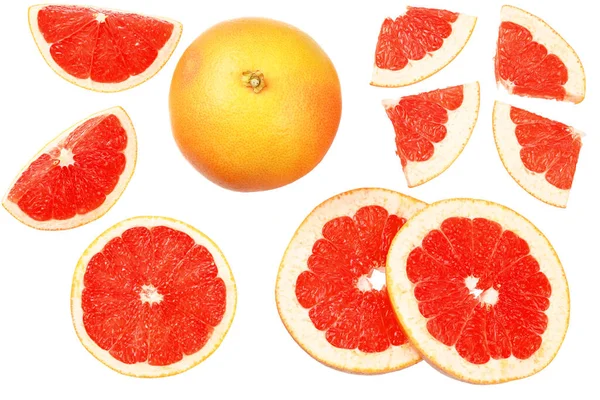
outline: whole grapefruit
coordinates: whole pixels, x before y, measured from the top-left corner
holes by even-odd
[[[277,188],[297,180],[312,170],[322,159],[328,150],[337,132],[341,115],[341,93],[339,80],[334,65],[320,46],[307,34],[286,23],[262,18],[242,18],[219,23],[201,34],[187,49],[178,63],[172,79],[169,102],[173,135],[181,151],[193,166],[210,180],[223,187],[239,191],[257,191]]]

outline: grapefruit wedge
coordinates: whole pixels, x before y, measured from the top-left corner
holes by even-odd
[[[38,48],[48,65],[59,75],[71,83],[91,90],[103,92],[117,92],[139,85],[154,76],[166,63],[176,47],[182,32],[182,24],[166,18],[151,17],[133,13],[86,6],[45,4],[29,7],[29,23],[31,32]]]
[[[584,70],[581,61],[570,45],[555,31],[541,19],[521,9],[511,6],[503,6],[501,13],[501,22],[497,45],[497,52],[495,60],[495,70],[497,82],[506,88],[509,93],[522,96],[552,99],[577,103],[584,99],[586,82]]]
[[[476,22],[476,17],[466,15],[445,10],[414,7],[407,7],[406,13],[394,19],[386,18],[382,24],[375,52],[375,61],[372,76],[371,85],[383,87],[397,87],[406,86],[423,80],[439,71],[450,63],[462,50],[468,41],[474,29]]]
[[[412,347],[394,315],[385,286],[385,260],[392,238],[411,215],[424,207],[424,203],[396,192],[383,189],[357,189],[330,198],[314,209],[298,228],[285,253],[278,274],[276,286],[276,303],[281,319],[294,340],[310,355],[324,364],[343,371],[367,374],[382,373],[401,369],[417,363],[421,358]]]
[[[90,245],[79,260],[73,278],[71,297],[71,308],[74,327],[81,342],[92,355],[104,364],[122,374],[139,377],[159,377],[177,374],[189,369],[206,359],[219,347],[233,320],[236,304],[236,289],[233,276],[225,258],[215,243],[198,230],[182,222],[162,217],[136,217],[122,222],[108,229]]]
[[[134,128],[126,112],[119,106],[92,115],[63,132],[41,150],[15,179],[4,198],[2,204],[16,219],[33,228],[45,230],[63,230],[77,227],[93,221],[105,214],[117,201],[125,189],[135,169],[137,153],[137,143]]]
[[[476,123],[478,116],[480,99],[479,82],[467,84],[404,97],[397,100],[384,100],[383,104],[395,130],[396,153],[399,157],[409,187],[418,186],[436,177],[446,170],[460,154],[468,142]]]
[[[505,168],[520,186],[533,196],[546,203],[562,208],[566,207],[574,177],[581,147],[583,133],[565,124],[542,117],[522,109],[514,107],[504,103],[496,102],[493,115],[493,128],[496,145],[501,159]]]
[[[556,355],[567,331],[570,304],[568,287],[562,266],[550,243],[537,228],[517,213],[503,206],[485,201],[469,199],[452,199],[434,203],[409,220],[392,242],[387,259],[387,282],[392,304],[411,342],[429,362],[452,377],[475,383],[497,383],[527,377],[546,367]]]

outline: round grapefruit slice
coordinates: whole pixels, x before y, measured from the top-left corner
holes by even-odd
[[[509,93],[522,96],[552,99],[577,103],[581,102],[585,96],[585,75],[582,64],[572,47],[555,31],[541,19],[521,9],[511,6],[503,6],[501,13],[501,18],[495,63],[496,81],[506,88]]]
[[[493,115],[493,126],[496,145],[501,159],[506,169],[519,185],[529,193],[543,202],[562,208],[566,207],[574,177],[581,147],[583,133],[562,123],[551,120],[501,102],[496,102]]]
[[[95,114],[76,124],[62,133],[42,149],[16,178],[3,200],[2,204],[16,219],[33,228],[45,230],[63,230],[77,227],[93,221],[105,214],[117,201],[125,189],[135,169],[137,153],[137,143],[134,128],[126,112],[119,106]]]
[[[412,347],[394,315],[385,286],[385,260],[392,238],[411,215],[425,206],[422,202],[395,192],[383,189],[357,189],[330,198],[314,209],[297,230],[286,251],[279,270],[276,286],[276,303],[281,319],[294,340],[310,355],[324,364],[343,371],[367,374],[382,373],[401,369],[417,363],[421,358]]]
[[[460,154],[468,142],[476,123],[478,117],[480,98],[479,82],[467,84],[404,97],[397,100],[384,100],[383,104],[395,130],[396,140],[396,152],[399,157],[409,187],[418,186],[436,177],[446,170]]]
[[[176,47],[182,32],[182,25],[170,19],[146,16],[128,12],[73,5],[53,5],[37,5],[29,8],[29,24],[34,39],[40,52],[50,67],[59,75],[71,83],[91,90],[103,92],[117,92],[139,85],[154,76],[166,63]]]
[[[561,263],[548,240],[527,220],[515,212],[498,204],[472,199],[453,199],[434,203],[409,220],[392,242],[387,259],[387,282],[392,304],[411,342],[430,363],[455,378],[474,383],[496,383],[527,377],[546,367],[557,353],[567,331],[570,304],[568,286]]]
[[[178,374],[191,368],[206,359],[219,347],[233,320],[236,304],[236,289],[233,276],[225,258],[215,243],[198,230],[182,222],[162,217],[136,217],[122,222],[108,229],[89,246],[78,262],[73,279],[71,295],[71,308],[74,327],[81,342],[94,357],[112,369],[123,374],[138,377],[158,377]]]
[[[476,17],[466,15],[445,10],[414,7],[407,7],[406,13],[394,19],[386,18],[382,25],[377,43],[371,85],[383,87],[397,87],[406,86],[423,80],[439,71],[450,63],[461,51],[468,41],[474,29],[476,22]]]

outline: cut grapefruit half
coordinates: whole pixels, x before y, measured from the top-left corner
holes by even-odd
[[[495,70],[497,82],[506,88],[509,93],[522,96],[552,99],[577,103],[584,99],[586,82],[584,70],[581,61],[570,45],[555,31],[541,19],[521,9],[511,6],[503,6],[501,13],[501,22],[497,45],[497,52],[495,60]]]
[[[501,159],[505,168],[517,183],[529,193],[543,202],[562,208],[566,207],[573,181],[581,147],[583,133],[562,123],[551,120],[501,102],[496,102],[493,115],[493,128],[496,145]]]
[[[383,104],[395,130],[396,152],[399,157],[409,187],[418,186],[436,177],[446,170],[460,154],[468,142],[477,121],[480,101],[479,82],[467,84],[404,97],[397,100],[384,100]]]
[[[81,342],[94,357],[112,369],[123,374],[138,377],[158,377],[178,374],[191,368],[206,359],[219,347],[233,320],[236,304],[236,288],[233,276],[225,258],[215,243],[198,230],[180,221],[162,217],[136,217],[122,222],[108,229],[89,246],[78,262],[73,279],[71,295],[71,308],[74,327]]]
[[[477,18],[470,16],[445,10],[414,7],[407,7],[406,13],[394,19],[386,18],[382,24],[375,52],[375,61],[372,76],[371,85],[383,87],[397,87],[406,86],[423,80],[439,71],[450,63],[462,50],[468,41],[474,29]]]
[[[567,331],[570,307],[568,286],[561,263],[548,240],[527,220],[515,212],[503,206],[485,201],[469,199],[452,199],[434,203],[409,220],[392,242],[387,259],[387,281],[390,298],[397,315],[412,343],[429,362],[452,377],[475,383],[497,383],[527,377],[546,367],[556,355]]]
[[[33,228],[45,230],[63,230],[77,227],[93,221],[105,214],[117,201],[125,189],[135,169],[137,153],[137,143],[134,128],[126,112],[119,106],[92,115],[62,133],[43,148],[15,179],[3,200],[3,205],[16,219]]]
[[[424,203],[396,192],[383,189],[356,189],[330,198],[314,209],[298,228],[285,253],[278,274],[276,286],[276,303],[281,319],[294,340],[310,355],[324,364],[342,371],[367,374],[382,373],[401,369],[417,363],[421,358],[412,347],[394,315],[385,286],[385,260],[392,238],[411,215],[424,207]]]
[[[166,63],[176,47],[181,35],[182,27],[180,23],[166,18],[152,17],[121,11],[73,5],[51,5],[47,4],[29,7],[29,23],[31,32],[38,48],[48,65],[60,76],[72,83],[87,89],[103,92],[117,92],[139,85],[154,76]]]

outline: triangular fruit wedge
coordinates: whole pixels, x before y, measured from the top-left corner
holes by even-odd
[[[465,199],[451,199],[432,204],[408,221],[393,240],[387,259],[387,283],[392,305],[408,337],[424,358],[440,370],[453,377],[468,382],[483,384],[498,383],[522,378],[535,374],[550,363],[558,352],[567,331],[570,311],[569,290],[563,267],[551,244],[537,228],[521,215],[501,205],[481,200]]]
[[[478,117],[480,98],[479,83],[477,82],[403,97],[398,100],[384,100],[383,104],[395,130],[396,152],[400,159],[406,178],[409,187],[418,186],[436,177],[446,170],[460,154],[468,142],[476,123]]]
[[[5,197],[2,204],[16,219],[33,228],[45,230],[64,230],[84,225],[104,215],[117,201],[125,189],[134,171],[137,153],[137,143],[134,128],[126,112],[121,107],[114,107],[91,116],[65,131],[43,148],[16,178]]]
[[[509,93],[522,96],[551,99],[579,103],[584,99],[586,82],[584,70],[581,61],[570,45],[555,31],[541,19],[521,9],[511,6],[503,6],[501,13],[501,21],[497,45],[497,52],[495,60],[495,72],[497,82],[506,88]]]
[[[476,17],[466,15],[445,10],[414,7],[407,7],[406,13],[394,19],[386,18],[383,23],[380,32],[375,53],[375,61],[372,76],[371,85],[385,87],[397,87],[409,85],[423,80],[439,71],[450,63],[462,50],[473,32],[476,22]]]
[[[520,186],[532,195],[542,201],[558,207],[566,207],[574,177],[581,147],[583,133],[562,123],[548,119],[519,108],[500,102],[496,102],[493,115],[493,127],[495,140],[498,151],[505,168]]]
[[[124,90],[140,84],[154,76],[166,63],[176,47],[182,32],[182,25],[170,19],[146,16],[128,12],[73,5],[52,5],[33,5],[29,10],[29,23],[32,34],[40,52],[50,67],[60,76],[72,83],[90,90],[105,92],[115,92]]]
[[[417,363],[421,358],[410,344],[392,310],[385,282],[385,262],[389,246],[395,235],[411,216],[423,208],[425,203],[393,191],[375,188],[353,190],[334,196],[315,208],[301,224],[288,246],[280,266],[276,286],[276,303],[281,319],[294,340],[310,355],[324,364],[342,371],[367,374],[383,373],[402,369]]]

